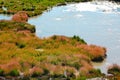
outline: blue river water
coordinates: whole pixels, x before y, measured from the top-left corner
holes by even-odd
[[[48,37],[54,35],[61,35],[70,36],[77,35],[84,39],[88,44],[94,44],[108,48],[107,49],[107,56],[106,60],[101,63],[93,63],[94,67],[99,68],[103,71],[102,72],[106,73],[107,67],[112,64],[116,63],[120,65],[120,57],[119,59],[120,53],[120,6],[119,4],[103,1],[101,2],[89,2],[73,4],[69,4],[66,6],[55,7],[43,13],[42,15],[34,17],[29,19],[28,23],[32,24],[36,26],[36,35],[41,38],[46,37]],[[0,15],[0,19],[11,19],[11,16]]]

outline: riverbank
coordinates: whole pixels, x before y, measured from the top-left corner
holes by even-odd
[[[44,11],[54,6],[58,6],[65,5],[70,2],[79,2],[88,1],[92,1],[90,0],[73,0],[75,1],[71,0],[16,0],[18,1],[12,0],[7,1],[9,0],[0,0],[0,13],[3,14],[14,14],[18,12],[19,11],[26,11],[29,17],[36,16],[42,14],[43,12]]]

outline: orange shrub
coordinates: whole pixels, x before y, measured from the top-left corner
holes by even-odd
[[[20,70],[20,68],[21,68],[19,63],[18,60],[14,59],[11,60],[11,61],[5,64],[1,64],[0,66],[2,70],[3,69],[5,72],[5,74],[7,74],[11,71],[15,69]]]
[[[19,12],[13,15],[12,20],[18,22],[27,22],[28,21],[28,17],[27,13],[23,11],[19,11]]]
[[[93,66],[89,63],[83,60],[81,61],[82,67],[80,68],[80,72],[84,74],[86,74],[90,71],[89,70],[93,69]]]
[[[91,55],[96,56],[104,56],[106,52],[106,49],[102,47],[94,45],[85,45],[84,44],[77,46],[77,47],[87,50]]]
[[[42,69],[39,67],[35,67],[37,66],[33,67],[33,68],[29,70],[29,72],[32,77],[36,77],[40,76],[44,73],[43,69]]]

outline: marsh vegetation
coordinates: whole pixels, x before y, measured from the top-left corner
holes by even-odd
[[[27,23],[26,20],[27,22],[28,17],[24,16],[26,17],[25,21],[20,21],[23,19],[17,20],[22,17],[16,18],[16,16],[9,21],[5,20],[1,20],[0,23],[0,76],[6,79],[25,80],[46,80],[50,79],[59,80],[85,80],[88,78],[98,77],[102,77],[106,76],[98,69],[95,69],[92,64],[91,62],[99,62],[103,61],[106,57],[106,48],[94,45],[88,45],[86,41],[79,36],[75,35],[73,37],[69,37],[61,35],[54,35],[50,37],[44,38],[40,38],[35,35],[35,26]],[[25,13],[27,13],[29,17],[35,16],[40,14],[45,10],[54,6],[58,5],[64,5],[69,2],[74,2],[89,1],[87,0],[16,0],[18,1],[12,0],[0,0],[0,13],[9,14],[14,14],[18,12],[19,11],[25,11]],[[108,69],[108,73],[109,73],[114,75],[118,77],[112,79],[119,79],[119,74],[120,70],[119,66],[114,65]]]
[[[27,23],[20,22],[8,21],[3,20],[1,21],[0,22],[0,30],[1,28],[0,35],[0,59],[0,74],[6,77],[10,76],[13,77],[20,76],[22,72],[23,74],[23,76],[26,77],[39,77],[46,76],[54,78],[62,77],[63,78],[70,78],[68,79],[79,77],[80,75],[84,76],[87,75],[88,77],[101,75],[101,72],[98,71],[94,69],[92,64],[91,63],[92,59],[99,57],[104,57],[104,56],[106,52],[105,48],[99,46],[91,45],[87,45],[87,43],[82,39],[78,36],[76,36],[76,35],[72,37],[60,36],[56,35],[46,38],[41,39],[37,37],[34,33],[34,26],[31,25]]]

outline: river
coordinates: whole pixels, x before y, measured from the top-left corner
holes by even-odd
[[[42,15],[34,17],[29,19],[28,23],[32,24],[36,26],[36,35],[40,37],[40,38],[47,37],[51,36],[55,34],[57,35],[61,35],[70,36],[77,35],[84,39],[88,44],[94,44],[106,47],[107,49],[107,56],[106,60],[101,63],[93,63],[93,64],[95,68],[99,68],[103,71],[102,72],[106,73],[107,69],[108,66],[114,63],[120,64],[120,57],[119,59],[120,53],[120,29],[120,5],[118,4],[106,1],[92,1],[94,2],[89,2],[79,3],[69,4],[65,6],[61,6],[52,8],[51,10],[45,11]],[[11,19],[11,16],[1,15],[0,14],[0,19]]]

